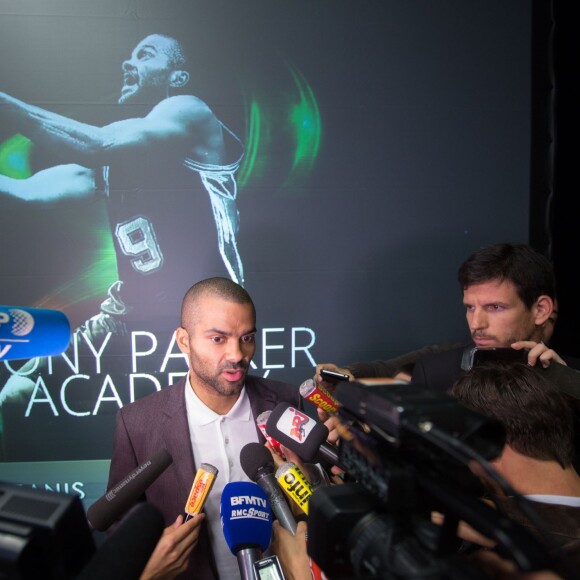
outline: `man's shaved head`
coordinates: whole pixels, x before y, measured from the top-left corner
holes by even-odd
[[[256,315],[254,303],[246,290],[241,286],[230,279],[221,277],[213,277],[201,281],[193,285],[186,293],[183,300],[181,312],[181,326],[187,329],[189,325],[194,324],[198,318],[198,308],[201,297],[210,296],[220,298],[227,301],[239,304],[251,304],[255,322]]]

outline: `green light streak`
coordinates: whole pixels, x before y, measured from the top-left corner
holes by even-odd
[[[31,171],[29,160],[32,143],[29,139],[20,134],[15,134],[0,145],[0,173],[9,177],[19,179],[30,177]]]
[[[290,70],[299,94],[299,101],[290,107],[289,120],[292,126],[296,143],[292,171],[303,173],[310,171],[318,155],[321,138],[321,120],[320,113],[314,93],[312,89],[301,73],[289,65]]]
[[[252,100],[250,107],[248,129],[246,142],[244,159],[240,167],[238,175],[238,186],[242,187],[246,185],[255,169],[258,158],[258,152],[260,141],[260,133],[262,125],[262,114],[259,106],[255,100]]]
[[[65,279],[58,287],[54,288],[39,301],[38,306],[62,309],[87,301],[106,298],[108,287],[118,278],[116,256],[112,239],[108,226],[99,226],[87,229],[86,224],[82,223],[84,235],[93,235],[95,240],[95,248],[87,258],[87,268],[75,274],[74,278]]]

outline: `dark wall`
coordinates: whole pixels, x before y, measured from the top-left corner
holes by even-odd
[[[554,259],[558,280],[560,308],[560,316],[554,339],[556,348],[573,356],[580,357],[580,335],[578,331],[580,323],[580,309],[577,304],[580,293],[580,284],[577,271],[580,236],[577,217],[578,167],[577,161],[579,120],[578,105],[580,101],[580,91],[578,87],[578,55],[580,47],[578,34],[573,13],[573,4],[561,1],[554,1],[554,57],[555,79],[556,125],[556,158],[554,188],[554,207],[553,230]]]

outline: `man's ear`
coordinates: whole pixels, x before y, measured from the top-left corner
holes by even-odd
[[[185,354],[189,354],[189,336],[186,330],[182,327],[178,327],[175,332],[176,338],[176,342],[181,352]]]
[[[536,300],[535,307],[535,325],[542,326],[549,318],[551,316],[555,306],[552,298],[546,295],[542,295]]]
[[[171,72],[169,82],[170,80],[170,87],[175,88],[179,88],[184,86],[188,83],[189,79],[189,73],[184,70],[175,70]]]

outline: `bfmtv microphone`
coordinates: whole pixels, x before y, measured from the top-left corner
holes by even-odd
[[[271,454],[263,445],[253,442],[245,445],[242,449],[240,455],[240,465],[248,477],[259,485],[265,492],[268,498],[272,510],[275,516],[283,527],[295,535],[296,533],[296,521],[292,513],[284,494],[277,483],[274,473],[274,462]]]
[[[99,531],[105,531],[117,520],[123,516],[129,509],[135,505],[146,490],[167,468],[174,461],[166,449],[161,449],[148,460],[140,465],[122,480],[111,488],[108,492],[87,509],[87,518],[92,527]]]
[[[272,515],[265,491],[258,484],[251,482],[231,482],[226,484],[223,490],[220,503],[220,513],[224,537],[230,550],[237,558],[242,580],[255,580],[254,563],[261,558],[263,553],[269,547],[272,530]]]
[[[0,360],[9,360],[28,359],[43,356],[50,356],[63,353],[68,347],[71,336],[71,332],[69,320],[63,312],[55,310],[0,305]]]
[[[310,417],[287,403],[280,403],[274,409],[268,419],[266,426],[267,432],[284,446],[296,453],[304,461],[311,462],[318,458],[326,461],[345,470],[338,457],[338,453],[335,447],[325,442],[329,434],[328,428],[322,423]]]

